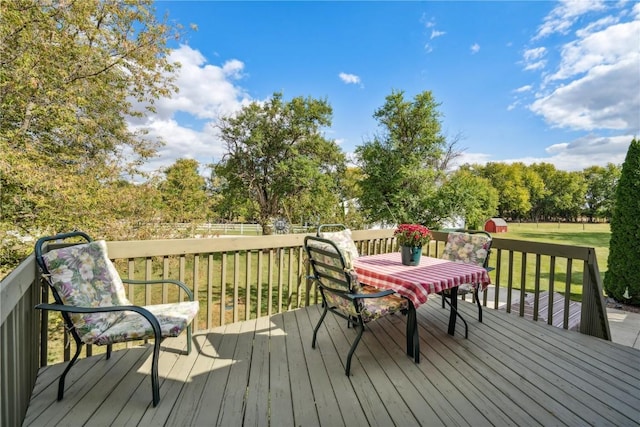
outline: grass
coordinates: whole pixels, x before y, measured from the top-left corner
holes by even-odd
[[[595,249],[599,269],[602,279],[606,270],[609,251],[610,229],[609,224],[571,223],[509,223],[507,233],[497,233],[493,236],[497,238],[512,239],[577,246],[591,247]],[[571,269],[570,286],[569,290],[571,300],[582,301],[582,286],[583,266],[581,262],[574,262]],[[565,294],[567,270],[566,262],[557,261],[554,273],[553,290]],[[523,289],[528,292],[535,292],[535,280],[536,256],[528,255],[526,265],[526,284]],[[514,287],[522,291],[521,276],[521,254],[516,254],[514,258]],[[542,291],[550,289],[550,274],[541,272],[539,289]],[[541,261],[541,271],[549,271],[549,257],[543,257]],[[506,282],[506,275],[501,278],[501,283]],[[503,258],[503,265],[508,260]]]
[[[588,223],[509,223],[507,233],[496,233],[493,237],[533,241],[578,246],[595,247],[599,268],[601,272],[606,271],[609,252],[610,228],[609,224],[596,223],[592,224]]]

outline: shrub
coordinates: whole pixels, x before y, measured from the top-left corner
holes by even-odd
[[[618,301],[640,306],[640,221],[639,217],[640,209],[640,140],[634,138],[630,145],[623,165],[619,182],[616,189],[614,210],[611,221],[611,230],[610,249],[608,261],[608,270],[605,274],[604,283],[605,290],[608,295]]]

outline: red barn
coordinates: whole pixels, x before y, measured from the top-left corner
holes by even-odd
[[[500,218],[491,218],[485,222],[484,230],[488,232],[493,233],[507,232],[507,223],[504,219]]]

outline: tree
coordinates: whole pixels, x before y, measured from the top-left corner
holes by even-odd
[[[441,216],[434,209],[439,182],[445,175],[439,170],[446,146],[446,140],[441,133],[440,114],[437,109],[439,105],[428,90],[415,96],[413,102],[404,100],[404,92],[393,91],[386,99],[385,104],[373,113],[381,128],[381,133],[356,149],[356,155],[364,176],[361,182],[361,206],[369,220],[373,222],[393,223],[412,222],[433,226],[436,217]]]
[[[125,175],[135,174],[141,164],[155,153],[158,143],[143,138],[143,134],[130,131],[126,118],[141,117],[153,109],[153,100],[172,93],[174,65],[168,61],[167,39],[179,37],[180,29],[156,19],[151,0],[124,3],[118,0],[55,2],[32,0],[0,1],[0,153],[0,233],[16,230],[29,236],[79,228],[106,236],[115,211],[122,206],[117,196],[107,193]]]
[[[615,203],[613,215],[611,221],[611,236],[609,249],[608,268],[604,278],[604,285],[606,293],[618,301],[623,301],[636,305],[640,305],[640,221],[637,216],[640,211],[640,161],[640,141],[634,138],[631,142],[624,162],[615,195]]]
[[[487,179],[478,176],[471,171],[469,166],[464,166],[449,175],[444,183],[438,190],[438,195],[435,201],[439,206],[438,211],[442,212],[442,219],[461,217],[465,222],[467,229],[478,229],[489,218],[496,215],[498,203],[498,192]]]
[[[482,169],[482,176],[489,180],[494,188],[499,192],[499,199],[498,212],[501,217],[516,219],[524,217],[531,209],[530,195],[529,191],[524,182],[524,172],[526,167],[521,163],[508,164],[502,163],[489,163]]]
[[[615,192],[621,172],[621,168],[609,162],[606,167],[594,166],[584,169],[583,172],[587,187],[586,192],[586,207],[584,213],[589,218],[589,222],[593,222],[596,219],[610,219],[613,211],[613,205],[615,198]]]
[[[165,180],[161,182],[159,188],[161,193],[165,213],[171,221],[184,222],[190,222],[196,220],[202,220],[207,218],[209,211],[207,204],[207,195],[205,191],[205,179],[199,173],[199,163],[193,159],[178,159],[174,164],[168,167],[165,171]]]
[[[326,100],[297,97],[287,102],[283,101],[281,93],[274,93],[272,98],[263,103],[254,102],[244,107],[234,116],[221,117],[218,124],[221,139],[225,142],[226,153],[215,167],[215,175],[221,179],[223,198],[233,205],[232,200],[251,204],[248,214],[253,216],[262,227],[264,234],[271,234],[271,223],[274,218],[285,215],[290,218],[307,213],[313,216],[322,215],[325,210],[335,210],[339,205],[337,178],[344,169],[345,157],[335,142],[325,139],[321,133],[322,126],[330,126],[332,110]]]

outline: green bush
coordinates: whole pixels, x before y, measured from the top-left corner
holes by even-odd
[[[604,282],[605,291],[608,295],[618,301],[640,306],[640,149],[640,140],[634,138],[629,147],[616,191],[614,211],[611,221],[611,232],[610,249],[608,261],[608,270],[605,275]]]

